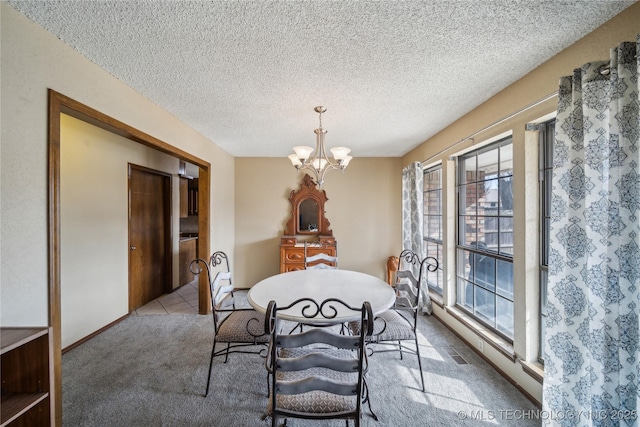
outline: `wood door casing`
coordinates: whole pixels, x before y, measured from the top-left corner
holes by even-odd
[[[171,233],[170,229],[171,185],[171,178],[168,174],[129,164],[129,311],[134,310],[139,307],[171,290]]]

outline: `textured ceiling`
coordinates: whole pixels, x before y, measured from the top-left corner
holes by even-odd
[[[354,157],[400,156],[632,4],[633,1],[590,0],[586,1],[539,0],[323,1],[35,1],[8,1],[10,5],[156,104],[172,113],[234,156],[287,156],[294,145],[314,145],[318,116],[312,109],[319,104],[329,108],[323,117],[327,146],[350,146]]]

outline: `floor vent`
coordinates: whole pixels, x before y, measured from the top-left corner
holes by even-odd
[[[455,348],[451,347],[444,347],[445,350],[457,364],[468,364],[468,362],[459,354]]]

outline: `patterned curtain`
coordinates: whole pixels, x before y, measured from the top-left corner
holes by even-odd
[[[581,426],[638,426],[640,363],[639,324],[640,296],[640,127],[638,70],[640,66],[637,56],[640,34],[636,42],[626,42],[613,49],[610,61],[588,63],[560,80],[554,156],[550,253],[543,395],[543,409],[548,411],[544,425]]]
[[[425,256],[423,245],[423,217],[424,213],[423,192],[423,185],[424,175],[422,165],[418,162],[414,162],[403,169],[402,192],[402,225],[403,249],[409,249],[419,255],[422,260]],[[421,289],[421,294],[420,309],[423,314],[432,314],[432,306],[427,287],[426,280],[422,280],[423,285]],[[412,271],[417,278],[419,271],[419,265]]]

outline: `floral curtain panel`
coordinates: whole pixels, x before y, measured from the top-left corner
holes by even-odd
[[[423,229],[424,212],[423,193],[423,186],[424,174],[422,165],[418,162],[414,162],[403,169],[402,190],[402,225],[403,249],[409,249],[419,255],[422,260],[425,257],[423,245],[423,240],[424,236]],[[425,279],[422,284],[421,293],[420,309],[423,314],[432,314],[432,306]],[[416,277],[419,275],[419,265],[413,272]]]
[[[560,80],[554,158],[551,233],[543,395],[543,408],[551,415],[544,420],[544,425],[581,426],[638,426],[640,365],[639,323],[640,301],[640,162],[638,80],[639,63],[637,56],[640,35],[637,41],[622,43],[612,51],[610,61],[588,63]]]

